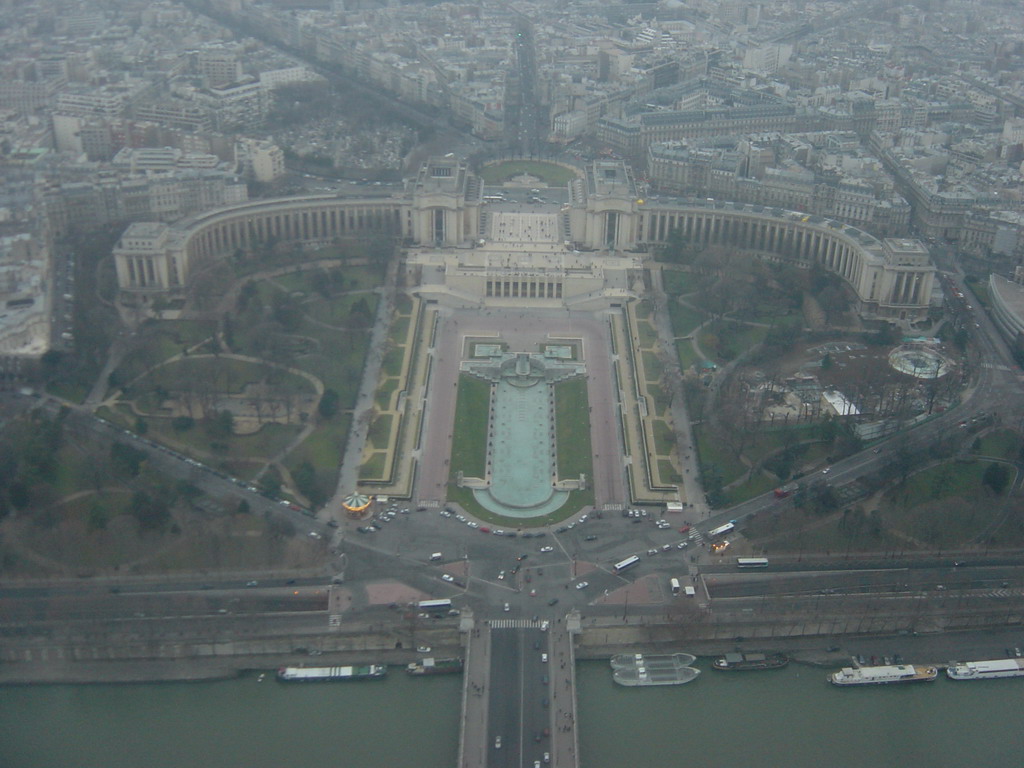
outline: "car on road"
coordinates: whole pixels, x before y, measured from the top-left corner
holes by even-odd
[[[442,580],[446,582],[452,583],[455,581],[454,577],[449,574],[445,573],[447,574],[442,574]]]
[[[509,612],[510,610],[510,606],[508,602],[503,603],[503,611],[505,612]]]
[[[430,653],[432,649],[431,648],[430,646],[418,646],[417,648],[417,652],[423,654]]]
[[[485,526],[481,526],[479,529],[480,532],[483,533],[489,534],[491,532],[490,528]]]
[[[323,536],[319,533],[315,531],[309,531],[308,536],[314,539],[319,540],[323,538]]]
[[[506,575],[506,573],[504,570],[500,570],[497,577],[500,580],[504,580]]]
[[[831,467],[826,467],[826,468],[822,470],[822,474],[827,474],[831,471]]]
[[[585,581],[582,581],[577,584],[575,588],[578,590],[581,590],[589,586],[589,582]]]
[[[474,529],[479,528],[479,524],[474,521],[468,521],[467,524],[469,527]]]
[[[687,541],[682,541],[677,544],[677,548],[681,550],[687,548],[689,542]]]
[[[646,551],[648,556],[653,556],[658,554],[659,550],[655,548],[652,548]]]
[[[595,535],[591,534],[591,535],[586,536],[584,540],[587,541],[593,541],[597,539],[597,535]]]
[[[257,587],[259,582],[255,580],[251,580],[246,583],[245,587]]]
[[[496,749],[500,749],[502,745],[502,739],[500,735],[498,735],[495,739],[494,748]]]
[[[547,553],[552,552],[554,551],[554,547],[550,546],[545,546],[540,549],[541,554],[542,553]]]
[[[460,522],[467,522],[467,518],[460,514],[456,514],[456,519]]]
[[[548,661],[548,655],[546,652],[542,652],[541,655],[541,662],[543,663],[547,663]]]
[[[443,509],[439,512],[440,516],[448,518],[452,516],[450,512],[444,509]]]
[[[556,605],[559,601],[559,599],[557,598],[553,598],[548,601],[548,606],[552,606]]]

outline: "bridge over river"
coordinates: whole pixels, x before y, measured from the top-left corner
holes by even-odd
[[[575,768],[578,764],[578,737],[576,725],[576,690],[573,635],[579,632],[579,616],[574,613],[554,621],[523,619],[496,619],[480,621],[465,617],[462,628],[468,635],[464,681],[458,768],[533,768],[537,765]]]

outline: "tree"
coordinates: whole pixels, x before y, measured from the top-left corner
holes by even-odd
[[[131,513],[137,520],[143,529],[156,530],[164,527],[170,518],[170,511],[166,502],[161,498],[154,497],[144,491],[137,491],[133,496],[130,509]]]
[[[112,467],[116,473],[133,477],[138,476],[143,462],[146,458],[146,454],[133,446],[120,442],[114,442],[110,449],[110,456]]]
[[[1001,495],[1009,484],[1010,474],[1008,467],[1004,464],[992,462],[988,466],[983,475],[982,482],[992,490],[997,495]]]
[[[280,493],[282,484],[281,478],[276,468],[270,465],[261,477],[259,481],[259,487],[261,492],[266,495],[272,497],[278,497]]]
[[[212,437],[227,438],[233,434],[234,426],[234,415],[228,410],[220,410],[208,424],[208,430]]]
[[[308,461],[303,461],[292,473],[292,478],[296,487],[303,495],[307,497],[314,506],[318,506],[326,500],[326,495],[321,488],[317,474],[312,464]]]
[[[336,415],[339,409],[339,395],[335,390],[328,388],[324,390],[318,405],[318,411],[322,418],[328,419]]]

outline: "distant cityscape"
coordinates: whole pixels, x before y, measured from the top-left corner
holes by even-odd
[[[260,196],[322,191],[292,171],[314,171],[328,179],[395,180],[411,171],[416,147],[438,130],[463,132],[469,158],[519,154],[577,159],[615,155],[635,169],[639,194],[723,199],[824,215],[883,237],[918,237],[951,245],[967,268],[1012,279],[1023,254],[1024,50],[1020,18],[1005,3],[751,2],[735,0],[622,4],[570,3],[393,4],[368,0],[197,2],[8,3],[1,9],[4,58],[0,83],[3,316],[0,320],[2,370],[16,379],[48,350],[74,347],[64,296],[76,293],[55,277],[69,234],[136,222],[171,222]]]

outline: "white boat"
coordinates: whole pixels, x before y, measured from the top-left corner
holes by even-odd
[[[383,665],[364,665],[360,666],[312,667],[282,667],[277,671],[277,680],[288,682],[309,682],[347,680],[380,679],[386,675],[387,667]]]
[[[996,678],[1019,677],[1024,676],[1024,659],[1013,659],[959,662],[948,666],[946,670],[947,677],[952,680],[970,680]]]
[[[679,685],[693,681],[699,674],[699,670],[689,666],[695,659],[694,655],[683,653],[662,655],[620,654],[612,657],[613,681],[620,685],[631,686]]]
[[[906,665],[897,665],[868,666],[857,668],[846,667],[829,675],[829,681],[838,686],[933,681],[938,675],[937,667],[932,666]]]
[[[612,656],[610,661],[612,669],[631,669],[643,666],[650,668],[654,668],[666,666],[675,667],[690,665],[696,661],[696,656],[686,653],[647,655],[637,653],[635,654],[619,654]]]

